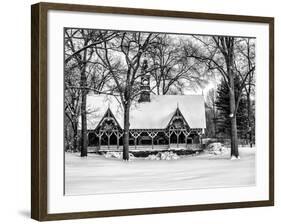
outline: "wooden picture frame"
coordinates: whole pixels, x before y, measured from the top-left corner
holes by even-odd
[[[82,5],[47,3],[38,3],[31,6],[31,56],[32,60],[31,65],[31,138],[31,187],[31,218],[41,221],[68,219],[73,219],[103,217],[135,215],[181,212],[210,210],[232,208],[239,208],[269,206],[274,206],[274,18],[270,17],[246,16],[188,12],[155,10],[146,9],[107,7],[100,6]],[[48,22],[47,15],[50,10],[60,11],[93,13],[116,14],[173,18],[179,18],[198,19],[214,21],[244,22],[268,24],[269,28],[269,128],[269,165],[268,200],[247,201],[239,202],[190,205],[157,207],[135,208],[98,211],[91,211],[59,213],[48,213],[48,142],[48,133],[47,129],[48,123],[48,101],[47,96],[48,90],[47,86],[48,80],[47,69],[48,71],[47,63],[48,57],[47,53],[48,45],[48,36],[47,32]]]

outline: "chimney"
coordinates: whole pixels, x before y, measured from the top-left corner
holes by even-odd
[[[147,67],[148,67],[147,63],[147,59],[144,59],[141,70],[141,83],[140,90],[141,92],[140,97],[138,101],[139,103],[146,102],[150,102],[150,75],[147,73],[146,72]]]

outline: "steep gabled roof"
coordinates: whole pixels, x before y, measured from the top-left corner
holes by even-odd
[[[168,125],[169,127],[172,123],[174,118],[178,117],[182,117],[183,119],[184,125],[188,127],[189,128],[190,128],[188,124],[188,123],[185,118],[182,114],[179,108],[177,108],[169,122],[168,121],[167,127],[168,129]]]
[[[101,124],[104,118],[109,117],[111,117],[114,121],[114,123],[117,123],[117,128],[121,128],[120,124],[119,123],[112,112],[109,106],[108,108],[104,114],[101,118],[99,122],[96,126],[97,127],[99,127]]]
[[[206,128],[205,110],[204,97],[201,95],[151,95],[151,102],[137,103],[131,106],[130,115],[130,129],[162,129],[166,128],[177,108],[179,109],[188,124],[191,128]],[[113,96],[91,94],[87,96],[87,111],[94,111],[87,114],[87,127],[89,131],[95,129],[109,107],[121,128],[123,128],[123,110],[118,100]]]

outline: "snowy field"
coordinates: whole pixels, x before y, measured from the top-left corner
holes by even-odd
[[[177,160],[148,160],[137,158],[127,162],[114,158],[106,158],[102,155],[90,154],[85,158],[81,158],[78,153],[65,153],[65,195],[72,195],[98,194],[111,193],[151,191],[190,189],[211,188],[226,187],[249,186],[255,184],[255,148],[239,148],[241,160],[229,160],[229,152],[222,153],[221,155],[215,155],[204,152],[198,155],[190,156],[182,156]]]

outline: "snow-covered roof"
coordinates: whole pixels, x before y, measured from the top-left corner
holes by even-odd
[[[190,127],[191,128],[206,128],[205,110],[204,97],[201,95],[151,95],[151,102],[136,103],[131,106],[130,115],[130,129],[165,129],[178,107]],[[94,130],[97,126],[102,118],[109,107],[122,129],[123,127],[123,109],[117,98],[113,96],[91,94],[87,96],[87,130]]]

